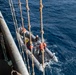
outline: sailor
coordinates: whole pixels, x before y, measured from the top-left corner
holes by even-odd
[[[46,46],[46,43],[40,43],[39,48],[40,50],[39,55],[40,55],[42,50],[45,50]]]
[[[27,47],[30,51],[33,50],[33,43],[31,41],[31,44],[29,40],[26,44],[27,46]]]
[[[37,42],[39,40],[39,36],[37,35],[36,34],[35,42]]]
[[[26,29],[24,28],[22,28],[22,32],[26,32]]]
[[[23,34],[27,32],[27,30],[23,27],[22,27],[20,33],[21,35],[25,35]]]

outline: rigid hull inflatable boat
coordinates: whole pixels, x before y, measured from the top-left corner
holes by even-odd
[[[26,43],[26,44],[25,46],[23,37],[25,34],[25,42],[26,42],[28,42],[29,38],[30,40],[30,35],[29,30],[28,32],[25,28],[23,33],[23,28],[19,28],[16,33],[17,33],[17,38],[21,45],[24,49],[25,53],[28,52],[28,56],[30,59],[31,61],[32,59],[32,55],[33,53],[33,60],[36,67],[41,71],[43,71],[42,62],[42,55],[40,51],[39,46],[41,42],[41,41],[40,37],[39,39],[35,41],[36,38],[32,33],[31,36],[33,47],[33,51],[31,52],[29,48],[27,47],[27,43]],[[56,62],[58,62],[58,60],[56,56],[55,57],[55,53],[53,53],[46,47],[45,46],[44,53],[44,66],[45,68],[47,64],[52,60]]]

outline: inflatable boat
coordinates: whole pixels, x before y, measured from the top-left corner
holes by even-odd
[[[25,52],[26,54],[26,50],[28,52],[28,56],[31,61],[32,59],[32,53],[33,55],[34,58],[33,58],[35,66],[41,71],[43,71],[42,62],[42,55],[40,51],[39,46],[41,42],[41,40],[38,36],[38,40],[36,40],[36,35],[35,37],[32,33],[31,36],[31,37],[33,45],[33,52],[31,52],[27,45],[27,44],[25,46],[24,42],[23,37],[25,33],[25,39],[26,43],[27,43],[29,39],[30,39],[30,34],[28,30],[24,29],[24,32],[22,27],[20,27],[19,29],[18,27],[17,33],[16,31],[18,41],[19,41]],[[45,68],[51,60],[52,61],[58,62],[58,59],[55,55],[55,53],[53,53],[46,47],[45,46],[44,53],[44,62]],[[27,46],[27,50],[26,48]]]

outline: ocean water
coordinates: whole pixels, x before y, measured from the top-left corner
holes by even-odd
[[[48,65],[45,71],[46,71],[46,75],[76,75],[76,0],[43,0],[43,6],[44,4],[43,13],[43,17],[44,29],[44,33],[45,31],[44,37],[47,43],[48,48],[53,52],[55,52],[57,57],[58,57],[59,61],[58,63],[53,62],[51,65]],[[39,9],[39,0],[29,0],[30,13],[31,21],[32,33],[37,34],[40,36],[40,18],[39,14],[40,16]],[[11,14],[9,4],[8,5],[8,0],[0,0],[0,10],[2,13],[6,21],[11,32],[13,37],[14,37],[14,40],[16,40],[14,27]],[[15,9],[16,11],[17,18],[19,26],[21,25],[20,16],[20,14],[18,4],[18,0],[13,0]],[[25,0],[21,0],[22,2],[22,6],[24,21],[26,29],[27,27],[27,17],[25,5]],[[36,69],[35,68],[36,72],[36,75],[42,74]]]

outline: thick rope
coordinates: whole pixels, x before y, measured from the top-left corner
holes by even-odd
[[[15,13],[15,11],[12,0],[9,0],[9,4],[10,6],[13,19],[15,29],[15,33],[18,29],[18,25]],[[25,63],[25,58],[23,50],[21,52],[21,45],[19,41],[18,41],[20,52],[23,58],[23,59]],[[16,34],[16,36],[17,36],[17,35]],[[17,38],[17,40],[18,40],[18,39]]]
[[[19,4],[20,12],[21,21],[22,23],[21,24],[23,29],[24,27],[24,25],[22,13],[21,3],[20,0],[18,0]],[[23,48],[21,48],[22,50],[22,55],[24,62],[25,60],[25,58]],[[24,39],[26,38],[24,37],[23,37]]]
[[[44,40],[43,35],[44,34],[43,27],[43,20],[42,11],[43,7],[42,0],[40,0],[40,21],[41,33],[41,42],[44,43]],[[44,64],[44,48],[42,51],[42,61],[43,71],[43,75],[45,75],[45,71]]]
[[[22,28],[24,28],[24,23],[22,13],[21,3],[20,0],[17,1],[19,1],[19,5],[21,18],[22,24]],[[27,60],[28,66],[27,64],[29,73],[30,75],[30,68],[29,64],[28,53],[26,51],[27,56]],[[26,38],[25,37],[25,32],[23,36],[24,36],[24,41],[26,48],[27,51],[26,41],[25,43]]]
[[[20,12],[21,20],[22,24],[21,22],[22,25],[22,28],[24,28],[24,22],[22,12],[21,2],[22,1],[18,0],[19,4]],[[22,54],[24,62],[26,63],[25,58],[24,52],[22,47]],[[24,32],[23,34],[23,38],[24,40],[23,40],[25,44],[25,34]]]
[[[16,18],[15,11],[12,0],[9,0],[9,4],[11,9],[12,16],[14,24],[15,30],[16,31],[18,27],[17,19]]]
[[[29,9],[30,11],[28,4],[28,0],[26,0],[26,7],[27,11],[28,23],[28,29],[30,33],[30,44],[31,42],[31,27],[30,22],[30,18]]]
[[[31,27],[30,22],[30,18],[29,9],[30,11],[28,4],[28,0],[26,0],[26,6],[28,19],[28,28],[30,35],[30,45],[32,45],[31,36]],[[31,50],[32,56],[32,75],[35,75],[34,68],[34,63],[33,56],[33,52],[32,51],[34,50]]]
[[[21,22],[22,25],[22,28],[24,28],[24,21],[22,13],[21,1],[19,0],[18,0],[19,4],[20,12],[21,20],[22,24]],[[23,33],[23,40],[25,44],[25,33]]]
[[[11,11],[14,24],[15,29],[15,33],[18,28],[18,25],[15,13],[15,11],[12,0],[9,0],[9,3]],[[21,54],[21,51],[20,42],[18,41],[20,52]],[[17,35],[16,34],[16,36],[17,36]],[[17,40],[18,40],[18,39],[17,38]]]
[[[19,4],[20,12],[21,20],[22,24],[21,22],[23,29],[24,27],[24,22],[22,12],[21,4],[20,0],[18,0]]]
[[[44,42],[43,37],[44,32],[43,29],[43,21],[42,10],[43,9],[42,0],[40,0],[40,22],[41,34],[41,41]]]
[[[27,62],[27,64],[29,75],[32,75],[30,73],[30,69],[29,60],[28,55],[28,51],[26,50]]]

